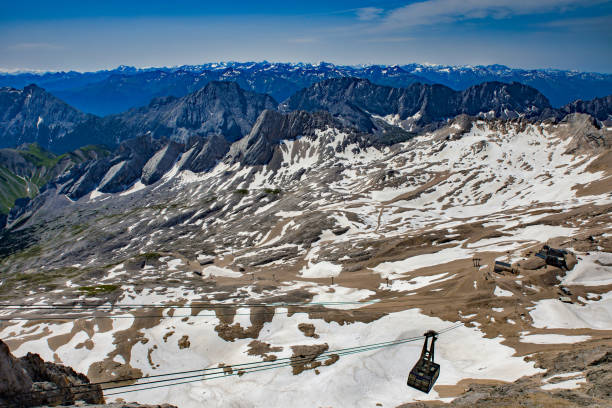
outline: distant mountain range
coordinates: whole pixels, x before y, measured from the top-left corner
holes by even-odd
[[[35,84],[84,112],[102,115],[122,112],[131,108],[147,105],[152,98],[172,96],[181,97],[200,89],[212,81],[235,81],[242,89],[268,94],[278,101],[284,100],[299,90],[326,79],[349,77],[367,79],[373,83],[395,87],[406,87],[415,83],[444,85],[456,90],[463,90],[480,83],[495,81],[508,83],[517,82],[531,86],[547,97],[553,107],[559,107],[579,99],[591,99],[612,94],[612,75],[605,74],[555,70],[533,70],[513,69],[500,65],[478,66],[440,66],[413,64],[398,66],[341,66],[328,63],[306,64],[255,62],[240,63],[228,62],[165,68],[138,69],[133,67],[121,66],[113,70],[81,73],[73,72],[0,74],[0,87],[5,86],[21,88],[30,84]]]

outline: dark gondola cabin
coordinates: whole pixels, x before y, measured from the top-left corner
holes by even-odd
[[[437,339],[438,332],[430,330],[424,334],[425,339],[421,355],[418,361],[410,372],[407,382],[407,385],[423,392],[428,393],[436,382],[440,372],[440,365],[434,362],[434,344]],[[429,340],[431,337],[431,345],[428,347]]]

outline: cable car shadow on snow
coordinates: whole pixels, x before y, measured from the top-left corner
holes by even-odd
[[[408,377],[407,385],[423,392],[428,393],[436,382],[440,372],[440,365],[434,362],[434,344],[438,337],[438,333],[430,329],[428,332],[424,333],[425,339],[421,355],[418,361],[412,369]],[[431,338],[430,346],[428,346],[429,340]]]

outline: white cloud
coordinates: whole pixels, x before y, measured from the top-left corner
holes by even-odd
[[[391,28],[448,23],[460,20],[489,18],[501,19],[519,15],[535,14],[553,11],[561,11],[601,3],[605,0],[469,0],[426,0],[395,9],[386,16],[384,26]]]
[[[55,72],[59,72],[57,71],[51,71],[43,69],[20,68],[10,68],[0,67],[0,73],[10,74],[29,73],[36,73]]]
[[[19,43],[11,45],[7,48],[14,50],[56,50],[61,49],[64,47],[54,44],[38,42],[27,42],[25,43]]]
[[[317,39],[310,37],[302,37],[298,38],[291,38],[287,40],[290,43],[300,44],[304,44],[313,43],[317,41]]]
[[[596,28],[609,27],[612,25],[612,15],[608,15],[604,16],[591,17],[579,18],[575,18],[556,20],[541,24],[547,27],[577,28],[590,29]]]
[[[374,7],[367,7],[363,8],[360,8],[356,10],[356,12],[358,19],[364,21],[368,21],[373,20],[377,18],[382,14],[383,10],[383,9],[378,8]]]
[[[403,43],[413,41],[417,38],[414,37],[406,36],[387,36],[383,37],[373,37],[364,39],[364,42],[369,43]]]

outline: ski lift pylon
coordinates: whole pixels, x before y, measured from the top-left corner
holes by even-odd
[[[418,361],[412,369],[408,377],[407,385],[423,392],[428,393],[436,382],[440,372],[440,365],[434,362],[434,344],[437,339],[438,333],[430,329],[428,332],[424,333],[425,339],[421,355]],[[429,346],[428,342],[431,337],[431,342]]]

